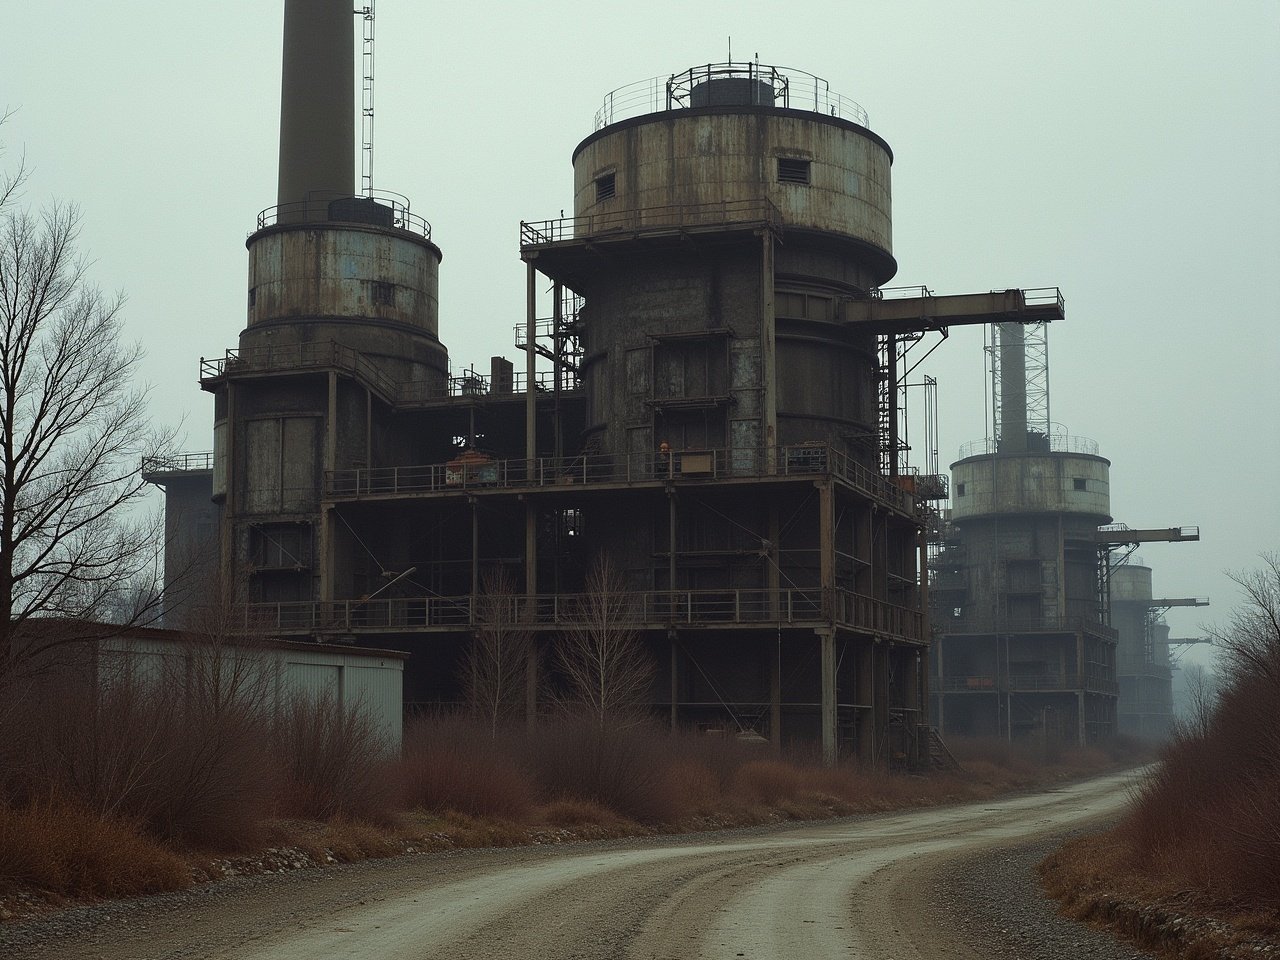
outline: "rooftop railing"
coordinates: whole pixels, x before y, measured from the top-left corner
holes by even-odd
[[[520,244],[524,247],[625,232],[666,231],[674,229],[704,227],[728,227],[750,223],[764,223],[777,230],[783,225],[777,207],[766,197],[695,204],[666,205],[531,222],[520,222]]]
[[[513,372],[510,390],[495,390],[491,376],[470,372],[440,380],[398,382],[389,377],[375,364],[358,351],[331,340],[299,344],[253,348],[249,350],[230,348],[223,357],[200,360],[200,380],[205,381],[215,380],[229,374],[335,368],[345,370],[363,379],[391,402],[410,403],[452,398],[463,398],[526,392],[527,374],[523,371]],[[538,371],[534,381],[534,390],[550,392],[553,388],[553,371]],[[563,375],[562,390],[576,390],[579,384],[570,371]]]
[[[1029,447],[1025,452],[1031,455],[1044,452],[1068,453],[1097,456],[1099,451],[1098,443],[1090,438],[1059,433],[1044,435],[1044,446]],[[986,438],[968,442],[960,447],[958,460],[976,456],[992,455],[1001,452],[998,448],[998,441],[993,438]]]
[[[596,454],[557,458],[515,459],[460,459],[438,464],[349,469],[329,472],[325,478],[326,497],[340,499],[487,488],[567,486],[578,484],[627,483],[671,479],[711,480],[768,475],[795,476],[833,475],[888,506],[911,514],[915,511],[915,499],[908,491],[840,451],[823,444],[805,444],[772,448],[732,448],[624,454]]]
[[[202,381],[216,379],[226,375],[239,373],[332,368],[344,369],[362,379],[390,401],[398,397],[399,385],[360,352],[334,341],[316,341],[303,343],[245,349],[228,349],[222,358],[200,359],[200,375]]]
[[[409,200],[405,196],[384,191],[375,191],[373,198],[326,193],[303,200],[274,205],[261,211],[257,218],[257,230],[282,224],[297,225],[311,225],[327,223],[340,223],[382,227],[406,231],[430,240],[432,226],[424,218],[411,212]]]
[[[695,66],[681,73],[650,78],[622,86],[608,93],[594,119],[594,129],[598,130],[619,121],[648,114],[721,103],[703,85],[709,81],[728,80],[741,81],[746,95],[742,97],[741,106],[766,106],[809,111],[850,121],[865,127],[869,126],[867,111],[856,102],[832,91],[827,80],[797,69],[751,62],[725,62]]]
[[[144,457],[141,462],[141,471],[143,475],[169,473],[209,471],[213,469],[214,455],[211,451],[179,454],[168,456],[154,456]]]
[[[638,626],[692,626],[830,623],[919,643],[923,639],[924,624],[922,612],[841,590],[814,589],[762,589],[628,592],[607,598],[615,621]],[[483,613],[470,597],[429,597],[369,600],[311,601],[248,604],[240,608],[239,629],[257,632],[309,633],[314,632],[409,631],[471,627]],[[511,597],[512,607],[522,611],[523,623],[537,628],[558,629],[592,625],[600,617],[600,597],[588,594],[542,594]]]

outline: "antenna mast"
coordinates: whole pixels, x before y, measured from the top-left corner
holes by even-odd
[[[362,193],[371,199],[373,195],[374,94],[374,46],[375,0],[369,0],[368,5],[352,12],[363,17],[361,134],[362,145],[361,166]]]

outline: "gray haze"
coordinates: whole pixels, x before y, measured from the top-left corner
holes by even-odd
[[[440,334],[457,369],[500,352],[514,357],[511,329],[524,314],[518,221],[552,218],[571,206],[570,155],[609,89],[713,60],[752,58],[814,72],[869,110],[871,127],[893,146],[896,284],[923,284],[940,293],[1056,284],[1064,290],[1069,320],[1051,330],[1052,419],[1097,442],[1111,461],[1113,513],[1132,526],[1201,525],[1202,543],[1146,546],[1158,596],[1210,595],[1220,619],[1237,596],[1221,570],[1252,566],[1259,551],[1280,547],[1280,515],[1273,485],[1280,481],[1280,319],[1274,288],[1280,236],[1280,3],[1244,0],[1227,4],[976,2],[969,3],[839,2],[439,3],[384,0],[378,4],[376,186],[408,194],[442,249]],[[26,199],[73,198],[85,209],[84,243],[100,285],[128,291],[128,328],[148,348],[143,370],[159,421],[184,419],[190,450],[211,447],[211,398],[197,389],[197,360],[234,346],[245,317],[246,238],[260,209],[275,202],[282,0],[0,2],[0,104],[21,109],[0,134],[10,167],[24,148],[33,169]],[[962,442],[985,435],[982,330],[961,328],[921,369],[939,378],[943,468]],[[1205,611],[1172,611],[1173,635],[1198,634]]]

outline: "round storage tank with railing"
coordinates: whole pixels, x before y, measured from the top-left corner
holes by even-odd
[[[726,63],[701,66],[667,77],[632,84],[610,93],[596,118],[597,131],[580,143],[574,154],[576,232],[590,234],[670,221],[675,226],[760,217],[763,210],[775,211],[786,231],[814,230],[862,247],[863,258],[875,262],[865,286],[882,284],[893,275],[890,172],[893,155],[887,143],[867,127],[867,114],[858,104],[831,91],[827,82],[803,71],[759,64]]]
[[[751,452],[778,445],[825,442],[871,466],[877,458],[877,341],[874,333],[843,320],[842,303],[883,285],[893,274],[889,144],[868,128],[866,111],[810,73],[752,62],[704,65],[609,93],[590,134],[574,150],[574,217],[534,228],[538,239],[611,245],[612,257],[598,257],[575,278],[586,305],[579,319],[585,357],[581,369],[588,402],[588,436],[605,451],[632,450],[664,440],[678,447],[741,449],[734,462],[753,463]]]
[[[242,351],[268,349],[282,351],[299,343],[338,343],[374,359],[393,380],[436,381],[446,373],[448,360],[438,340],[438,275],[442,252],[431,240],[430,223],[410,212],[408,201],[398,195],[380,194],[373,196],[334,196],[321,203],[314,198],[268,208],[258,216],[258,229],[248,237],[249,279],[246,329],[241,338]]]
[[[960,452],[961,459],[952,464],[952,519],[958,521],[988,516],[1042,513],[1073,514],[1095,518],[1097,524],[1110,523],[1109,478],[1110,461],[1098,455],[1096,441],[1060,433],[1043,437],[1045,449],[1018,453],[998,453],[992,440],[976,441],[965,445]]]

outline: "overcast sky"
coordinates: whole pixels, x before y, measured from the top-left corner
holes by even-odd
[[[1112,466],[1112,512],[1131,527],[1200,524],[1202,543],[1144,546],[1159,596],[1210,595],[1219,620],[1237,597],[1222,571],[1252,566],[1259,551],[1280,548],[1280,299],[1280,1],[1182,2],[751,2],[381,2],[377,4],[377,186],[407,194],[442,248],[440,334],[457,369],[505,353],[524,311],[518,221],[550,218],[571,205],[571,155],[609,89],[726,57],[730,35],[735,56],[808,70],[861,104],[894,151],[893,206],[897,284],[923,284],[940,293],[1057,285],[1067,298],[1067,320],[1049,332],[1053,419],[1098,442]],[[128,331],[146,345],[144,368],[158,421],[184,419],[190,450],[211,447],[211,398],[197,389],[198,360],[233,347],[245,319],[247,260],[243,241],[275,191],[283,0],[228,0],[200,5],[172,0],[0,0],[0,104],[20,110],[0,133],[9,166],[23,150],[33,171],[26,200],[75,199],[85,212],[84,244],[100,286],[128,292]],[[941,456],[945,467],[963,442],[985,435],[982,331],[959,328],[922,369],[940,381]],[[1174,635],[1198,634],[1205,611],[1171,612]]]

